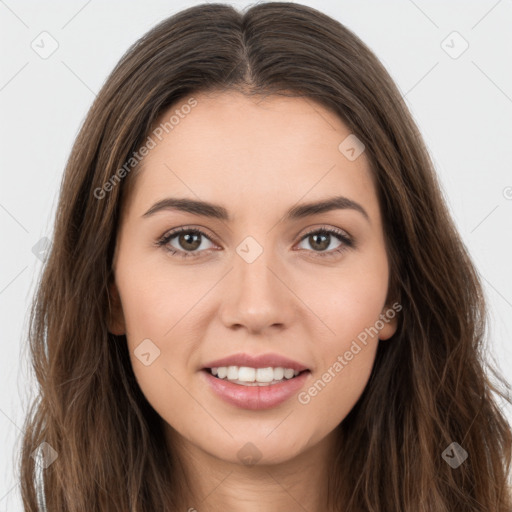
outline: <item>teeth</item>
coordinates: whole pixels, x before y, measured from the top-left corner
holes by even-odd
[[[238,383],[248,385],[265,385],[277,383],[285,379],[290,379],[298,375],[301,372],[289,368],[277,367],[256,368],[248,367],[228,366],[230,367],[215,367],[210,369],[211,373],[221,379],[224,379]]]

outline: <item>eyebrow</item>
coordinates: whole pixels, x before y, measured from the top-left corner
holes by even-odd
[[[159,211],[166,210],[175,210],[190,213],[195,215],[213,218],[229,222],[232,220],[226,208],[209,202],[184,198],[178,198],[168,197],[157,202],[147,211],[141,217],[148,217]],[[284,221],[296,220],[334,210],[341,209],[351,209],[357,211],[363,215],[368,222],[370,222],[369,216],[363,206],[356,202],[344,196],[336,196],[317,202],[304,203],[293,207],[288,210],[284,217]]]

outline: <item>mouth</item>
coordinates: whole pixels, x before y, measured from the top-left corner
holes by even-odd
[[[219,367],[204,368],[203,371],[215,378],[219,380],[243,386],[253,387],[256,386],[260,387],[271,386],[279,384],[293,380],[305,373],[310,373],[309,368],[301,371],[292,368],[278,367],[267,367],[261,368],[237,366],[223,366]]]
[[[302,389],[307,385],[312,372],[308,369],[302,370],[280,367],[268,367],[262,368],[230,366],[226,367],[211,367],[203,368],[200,372],[203,376],[210,390],[225,402],[240,409],[253,410],[260,410],[271,409],[287,402]]]

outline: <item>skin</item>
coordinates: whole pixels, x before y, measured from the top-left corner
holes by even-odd
[[[396,316],[382,327],[338,374],[305,405],[295,396],[273,409],[254,411],[227,404],[210,390],[199,370],[209,361],[238,352],[260,353],[275,352],[305,364],[311,371],[303,390],[309,389],[348,349],[360,333],[377,322],[390,307],[387,303],[389,266],[377,196],[365,152],[351,162],[337,147],[351,132],[338,116],[309,99],[275,97],[250,98],[237,92],[196,94],[197,106],[145,156],[142,170],[122,212],[113,264],[115,279],[110,289],[118,305],[110,319],[110,332],[126,334],[133,370],[143,393],[164,422],[168,445],[178,456],[192,484],[183,500],[184,510],[193,507],[200,512],[220,510],[281,512],[298,510],[299,504],[310,512],[326,510],[327,481],[338,426],[354,406],[368,382],[379,341],[388,339],[396,332]],[[154,203],[169,196],[199,199],[223,205],[233,217],[232,223],[169,209],[141,217]],[[288,222],[280,221],[287,210],[295,204],[320,200],[340,194],[362,204],[370,220],[354,209],[339,209]],[[155,244],[166,232],[182,226],[200,229],[212,238],[200,237],[199,257],[180,258]],[[323,247],[304,234],[321,227],[341,229],[355,240],[357,245],[338,254],[332,252],[342,244],[333,234]],[[253,263],[247,263],[235,250],[247,236],[253,237],[264,250]],[[148,367],[133,352],[144,339],[150,339],[161,353]],[[245,465],[237,454],[250,441],[262,456],[255,465]],[[167,244],[184,252],[191,250],[178,235]],[[161,118],[168,119],[175,106]],[[320,256],[331,251],[332,257]]]

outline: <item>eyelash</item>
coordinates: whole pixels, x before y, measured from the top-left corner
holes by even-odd
[[[312,251],[316,257],[326,258],[333,257],[351,248],[355,247],[354,241],[342,231],[338,229],[321,227],[306,233],[302,236],[299,243],[310,236],[316,234],[326,234],[333,235],[343,243],[336,249],[329,251]],[[196,228],[181,227],[174,230],[163,235],[156,243],[157,247],[162,247],[173,255],[179,258],[194,257],[200,257],[202,251],[191,252],[178,250],[171,248],[167,245],[171,240],[181,233],[187,233],[200,235],[206,238],[211,242],[213,242],[209,236],[204,232]]]

